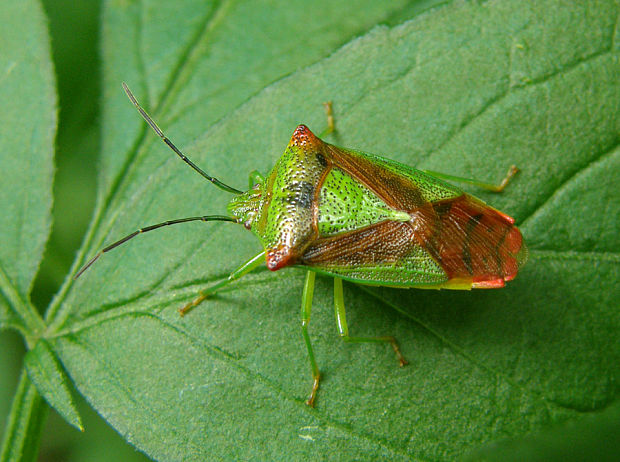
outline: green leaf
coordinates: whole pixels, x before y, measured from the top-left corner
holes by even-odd
[[[353,335],[395,335],[412,365],[399,369],[388,346],[342,344],[333,325],[330,280],[318,278],[310,331],[323,379],[314,411],[303,404],[312,383],[298,316],[304,270],[256,271],[181,319],[176,310],[203,288],[226,276],[260,247],[252,235],[228,223],[190,224],[143,235],[105,255],[76,282],[68,282],[52,308],[47,338],[82,394],[126,439],[155,459],[309,459],[337,453],[340,459],[452,459],[474,447],[507,437],[518,437],[617,403],[620,356],[617,276],[620,265],[618,228],[620,101],[617,3],[601,1],[596,8],[562,2],[499,1],[482,3],[450,3],[396,27],[378,27],[324,59],[327,50],[352,36],[348,31],[332,40],[333,31],[359,30],[382,15],[350,25],[366,8],[326,19],[308,7],[289,5],[262,18],[243,3],[223,3],[194,17],[128,3],[109,3],[105,15],[106,92],[104,102],[104,149],[99,205],[80,260],[141,226],[183,216],[223,212],[229,196],[211,186],[182,163],[149,131],[122,95],[116,80],[126,80],[168,135],[196,163],[225,182],[241,188],[254,168],[266,173],[282,153],[296,124],[304,121],[318,133],[326,125],[321,102],[333,99],[338,130],[333,143],[382,154],[409,165],[497,182],[513,162],[523,170],[502,195],[477,194],[518,220],[531,249],[530,262],[505,290],[464,292],[400,290],[345,285],[349,326]],[[272,80],[315,61],[256,94],[238,109],[232,109]],[[168,14],[171,23],[158,30],[153,18]],[[114,31],[123,29],[123,43],[116,43]]]
[[[50,54],[50,43],[44,16],[38,2],[30,0],[22,2],[3,2],[0,8],[0,17],[5,25],[0,31],[0,99],[2,106],[0,113],[0,206],[2,213],[0,224],[0,330],[13,327],[22,334],[28,346],[32,346],[43,329],[43,322],[29,298],[30,290],[41,260],[51,223],[54,141],[57,119],[55,80]],[[18,388],[7,420],[0,455],[0,461],[33,461],[37,459],[38,445],[48,408],[23,370]]]
[[[571,461],[594,460],[602,462],[612,462],[617,461],[620,450],[620,442],[618,438],[620,431],[620,403],[616,402],[614,405],[600,413],[596,413],[559,426],[556,426],[534,435],[529,435],[520,439],[500,441],[482,448],[468,455],[467,460],[476,461],[482,460],[487,461],[516,462],[526,460],[532,462]]]
[[[57,116],[54,74],[50,57],[49,41],[45,21],[39,5],[34,1],[20,2],[5,2],[0,9],[0,16],[9,27],[0,28],[0,99],[3,103],[0,113],[0,161],[2,176],[0,184],[0,207],[3,211],[0,226],[0,328],[13,327],[19,329],[28,337],[41,326],[40,318],[30,303],[29,294],[33,280],[41,260],[51,223],[54,139],[56,128]]]
[[[30,378],[41,394],[52,407],[72,425],[76,428],[82,431],[83,429],[79,415],[68,387],[68,379],[58,363],[57,359],[46,341],[40,340],[33,349],[28,352],[25,359],[25,364]]]
[[[31,383],[25,370],[22,370],[19,384],[13,402],[2,443],[2,448],[0,452],[0,461],[5,462],[13,461],[26,462],[33,462],[37,460],[40,437],[43,430],[49,407],[45,405],[35,386]]]

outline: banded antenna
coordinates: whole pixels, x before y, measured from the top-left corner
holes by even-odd
[[[201,221],[205,222],[212,221],[226,221],[236,223],[236,219],[227,216],[215,215],[210,216],[206,216],[190,217],[171,220],[141,228],[133,232],[119,240],[109,245],[101,250],[83,266],[73,278],[75,280],[89,268],[101,255],[110,251],[140,234],[147,232],[166,226],[194,221]]]
[[[214,177],[210,176],[196,165],[179,150],[164,134],[158,126],[148,114],[141,106],[130,90],[123,81],[122,86],[127,95],[132,103],[141,115],[157,135],[187,164],[205,178],[221,189],[234,194],[242,194],[243,192],[227,185]]]
[[[218,215],[209,215],[183,218],[171,220],[141,228],[102,249],[81,268],[74,277],[74,280],[83,274],[102,255],[126,242],[140,234],[147,232],[166,226],[194,221],[224,221],[236,223],[237,219],[226,216]],[[132,103],[148,124],[163,141],[186,163],[205,178],[221,189],[234,194],[242,194],[243,192],[229,186],[217,179],[209,175],[197,166],[178,149],[164,134],[155,122],[141,106],[136,99],[126,84],[123,81],[122,85],[124,90]]]

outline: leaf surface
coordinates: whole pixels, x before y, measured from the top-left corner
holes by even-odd
[[[51,61],[47,31],[41,10],[33,1],[12,4],[6,3],[0,9],[0,16],[12,26],[0,29],[0,99],[2,106],[0,113],[0,164],[1,168],[0,195],[0,206],[2,213],[0,224],[0,328],[15,327],[25,333],[40,327],[38,315],[30,303],[29,294],[32,283],[41,260],[51,223],[54,140],[56,131],[57,115],[54,72]]]
[[[68,381],[57,360],[46,341],[40,340],[33,349],[28,352],[25,359],[25,362],[29,377],[36,387],[39,392],[48,402],[53,407],[72,425],[79,430],[83,430],[81,420],[68,387]]]
[[[324,52],[345,36],[317,48],[311,39],[334,26],[308,23],[309,37],[288,36],[294,51],[307,44],[313,58],[303,62],[279,40],[281,54],[249,60],[228,73],[211,61],[217,55],[242,53],[228,41],[231,27],[260,49],[266,34],[234,15],[244,3],[221,3],[198,19],[182,44],[157,45],[166,32],[149,33],[149,8],[109,3],[105,22],[112,31],[128,20],[127,49],[104,48],[108,66],[104,124],[105,140],[100,202],[86,250],[88,255],[141,226],[183,216],[224,212],[228,197],[187,168],[150,133],[143,135],[143,123],[111,82],[115,75],[140,83],[134,88],[170,138],[201,167],[232,186],[244,188],[250,170],[268,171],[283,151],[296,124],[304,122],[318,133],[326,126],[321,102],[333,99],[338,130],[331,143],[382,154],[409,165],[497,182],[511,163],[523,170],[501,196],[471,191],[517,220],[531,249],[530,262],[505,290],[461,292],[381,289],[344,285],[349,327],[354,336],[394,334],[412,365],[400,369],[387,346],[342,344],[333,325],[331,281],[318,277],[310,330],[323,379],[314,411],[303,404],[312,382],[298,316],[304,270],[256,271],[181,319],[176,310],[199,291],[226,276],[259,249],[257,241],[243,229],[226,223],[193,223],[143,235],[107,254],[57,298],[48,339],[85,398],[129,441],[157,460],[319,458],[333,452],[342,458],[446,460],[492,440],[518,436],[604,408],[617,401],[620,352],[617,337],[620,321],[617,310],[619,257],[618,212],[620,101],[617,2],[601,2],[596,9],[579,4],[491,1],[483,4],[455,2],[422,14],[401,25],[378,27],[324,59]],[[231,113],[233,108],[274,78],[319,60],[264,89]],[[278,19],[276,28],[286,32],[287,21]],[[142,30],[130,28],[139,17]],[[278,71],[265,70],[264,59]]]
[[[57,122],[55,79],[50,53],[50,42],[43,12],[37,1],[28,0],[23,2],[3,2],[0,6],[0,19],[4,25],[0,30],[0,98],[3,107],[0,113],[0,207],[2,214],[0,221],[0,330],[12,327],[21,333],[27,345],[31,347],[43,328],[43,322],[30,300],[31,287],[40,263],[51,225],[54,141]],[[27,375],[24,369],[7,419],[0,451],[0,460],[34,461],[37,457],[38,445],[48,408]]]

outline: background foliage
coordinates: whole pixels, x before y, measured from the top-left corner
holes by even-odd
[[[332,454],[342,459],[451,459],[468,453],[470,458],[503,459],[508,455],[544,460],[583,456],[617,459],[620,409],[617,398],[620,357],[618,198],[620,113],[618,2],[447,2],[299,2],[107,1],[103,5],[48,2],[57,83],[54,77],[44,10],[34,1],[2,6],[1,14],[24,22],[0,33],[2,86],[1,158],[4,178],[0,192],[5,219],[0,227],[0,326],[3,330],[3,369],[2,410],[8,417],[1,460],[33,460],[39,435],[43,434],[43,459],[142,458],[127,445],[101,441],[101,421],[80,401],[74,405],[75,388],[122,437],[156,460],[219,458],[304,459]],[[250,170],[268,171],[283,150],[295,125],[301,121],[320,132],[325,123],[320,102],[333,99],[339,129],[330,142],[386,155],[404,163],[490,181],[499,179],[512,162],[523,171],[502,196],[474,193],[516,218],[531,249],[531,261],[507,290],[464,293],[344,287],[351,330],[360,335],[395,334],[412,366],[398,370],[389,350],[374,345],[343,345],[334,334],[329,280],[318,279],[311,333],[324,379],[315,411],[302,404],[311,382],[297,316],[304,271],[293,269],[272,274],[260,270],[181,320],[175,310],[201,288],[225,276],[258,248],[251,234],[226,224],[194,224],[145,235],[110,253],[79,280],[63,279],[103,245],[141,226],[171,218],[223,211],[228,197],[205,182],[175,158],[144,125],[119,88],[125,80],[171,138],[199,164],[228,183],[243,188]],[[40,394],[72,425],[87,427],[83,436],[63,426],[55,413],[43,428],[47,406]],[[21,332],[29,351],[20,374],[14,331]],[[50,228],[52,232],[34,288],[30,290]],[[61,113],[54,153],[57,95]],[[83,244],[72,267],[73,253],[85,232]],[[57,171],[52,190],[53,154]]]

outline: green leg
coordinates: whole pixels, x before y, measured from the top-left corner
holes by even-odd
[[[443,179],[451,181],[470,184],[493,192],[501,192],[507,185],[511,179],[519,170],[516,166],[512,165],[504,178],[499,185],[481,182],[476,180],[455,176],[433,171],[423,170],[425,172],[437,178]]]
[[[326,129],[319,135],[319,138],[323,138],[331,133],[335,130],[335,126],[332,108],[332,101],[327,102],[323,103],[325,109],[327,120],[328,125]]]
[[[342,279],[338,278],[334,278],[334,295],[336,319],[340,336],[346,343],[360,343],[364,342],[383,343],[390,343],[392,346],[398,358],[400,366],[404,366],[408,363],[401,353],[395,338],[391,336],[377,337],[353,337],[349,336],[344,303]]]
[[[301,311],[302,317],[302,332],[307,349],[312,371],[313,380],[313,384],[310,395],[305,403],[313,408],[317,390],[319,386],[320,376],[319,370],[316,362],[313,350],[308,331],[308,325],[310,320],[315,278],[315,273],[311,271],[307,271],[306,278],[303,291]]]
[[[249,178],[249,189],[252,189],[255,184],[261,183],[265,180],[263,176],[258,170],[254,170],[250,173]]]
[[[200,292],[198,297],[184,306],[184,307],[178,310],[183,317],[188,312],[210,296],[214,294],[222,288],[250,272],[261,264],[264,260],[265,251],[264,250],[247,261],[232,273],[227,278],[212,286]]]

